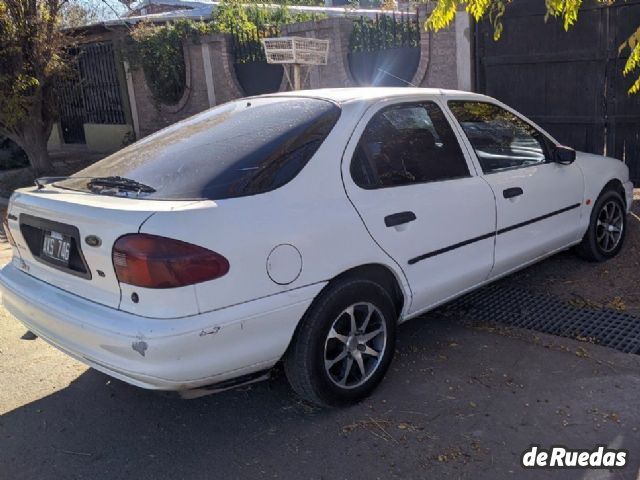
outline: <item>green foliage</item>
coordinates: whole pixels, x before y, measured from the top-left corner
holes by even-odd
[[[377,51],[400,47],[418,47],[420,36],[418,24],[408,17],[385,15],[380,15],[377,20],[361,17],[354,21],[349,46],[350,52],[358,52]]]
[[[547,12],[545,16],[545,22],[551,16],[558,18],[562,18],[565,31],[567,30],[577,21],[579,9],[582,3],[582,0],[544,0],[547,8]]]
[[[512,0],[436,0],[436,6],[425,22],[425,28],[436,31],[440,30],[451,24],[460,6],[465,6],[466,11],[472,15],[477,22],[486,17],[490,20],[494,28],[494,40],[499,40],[503,31],[502,18],[507,6]],[[578,21],[579,11],[583,0],[545,0],[546,13],[545,21],[552,17],[562,20],[565,32]],[[640,69],[640,26],[620,47],[620,53],[626,49],[630,49],[630,55],[625,65],[623,72],[625,76]],[[628,91],[630,95],[640,93],[640,74]],[[612,5],[617,0],[596,0],[604,5]]]
[[[213,17],[217,27],[220,31],[233,33],[235,44],[235,62],[244,63],[256,61],[266,61],[263,48],[260,41],[261,38],[281,35],[281,27],[288,24],[320,20],[328,17],[324,14],[309,12],[300,12],[291,10],[287,4],[270,7],[256,1],[252,3],[236,0],[223,0],[214,11]]]
[[[143,22],[138,24],[132,31],[127,47],[124,52],[125,56],[132,66],[142,68],[148,85],[155,98],[160,102],[171,105],[176,103],[183,97],[186,81],[186,70],[183,52],[183,43],[185,39],[190,38],[194,39],[202,35],[216,31],[214,23],[208,22],[185,20],[178,20],[161,25]]]
[[[254,35],[265,29],[272,28],[278,28],[284,25],[309,21],[315,21],[327,18],[325,14],[310,12],[302,12],[290,10],[288,3],[282,3],[274,7],[269,7],[257,1],[223,0],[213,12],[212,17],[218,31],[230,33],[240,33],[248,35]]]
[[[321,20],[327,18],[326,14],[311,12],[303,12],[291,10],[288,4],[284,3],[279,5],[275,8],[268,8],[261,4],[254,3],[247,7],[248,20],[255,25],[258,30],[271,27],[280,27],[284,25],[304,22]]]
[[[16,5],[11,5],[7,2],[0,1],[0,121],[5,130],[19,129],[21,123],[26,120],[39,92],[45,84],[50,84],[55,76],[63,73],[64,66],[61,60],[61,54],[52,45],[47,47],[43,32],[37,32],[50,22],[51,14],[42,3],[36,5],[37,9],[28,19],[23,17],[15,10]]]
[[[284,5],[299,6],[323,6],[325,5],[324,0],[287,0],[283,2],[276,2]]]
[[[623,72],[625,76],[630,74],[636,70],[640,70],[640,26],[620,47],[619,53],[622,53],[627,47],[630,51],[630,55],[626,62]],[[640,93],[640,75],[632,85],[629,90],[630,95]]]
[[[238,0],[223,0],[215,9],[211,15],[217,31],[225,33],[240,33],[248,35],[252,35],[256,33],[256,25],[249,20],[248,8],[244,6],[242,2]]]
[[[55,84],[68,73],[68,48],[69,40],[60,30],[61,10],[66,0],[0,0],[0,133],[20,145],[28,155],[32,165],[37,172],[44,172],[50,169],[51,165],[46,152],[46,142],[57,113],[57,105],[55,91]]]
[[[175,104],[183,97],[186,81],[186,68],[184,60],[183,47],[185,39],[197,40],[199,36],[214,33],[232,33],[238,37],[249,41],[258,42],[261,35],[267,29],[276,34],[282,25],[325,18],[327,15],[292,11],[285,5],[281,5],[276,8],[269,8],[259,3],[247,4],[238,0],[224,0],[216,7],[209,21],[179,20],[165,24],[139,23],[134,27],[123,53],[132,66],[142,68],[148,85],[155,99],[165,104]]]
[[[511,0],[438,0],[435,8],[425,23],[425,28],[437,31],[447,27],[454,19],[459,6],[466,4],[466,11],[472,15],[476,21],[488,16],[494,28],[494,40],[499,40],[503,27],[502,28],[501,18],[505,12],[506,4],[511,2]]]

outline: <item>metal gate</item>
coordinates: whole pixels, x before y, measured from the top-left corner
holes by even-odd
[[[546,23],[544,2],[537,0],[520,0],[510,4],[503,19],[504,29],[500,41],[493,41],[493,29],[488,21],[476,24],[476,87],[478,91],[497,98],[523,113],[547,130],[561,142],[582,151],[612,156],[628,162],[633,181],[640,182],[640,95],[628,96],[627,91],[635,76],[623,77],[622,70],[628,54],[628,50],[618,56],[618,47],[640,26],[640,0],[629,0],[609,6],[594,2],[585,2],[575,26],[565,33],[561,21],[550,19]]]
[[[84,126],[84,105],[81,82],[77,60],[76,59],[68,75],[58,86],[58,101],[61,131],[65,143],[85,143]],[[69,53],[77,59],[78,51],[75,49]]]
[[[279,36],[279,27],[266,27],[252,33],[243,32],[239,30],[232,33],[232,47],[234,59],[234,68],[236,77],[246,96],[250,96],[277,92],[282,82],[284,70],[282,65],[267,63],[263,47],[259,39]]]
[[[71,52],[77,54],[76,61],[72,73],[59,87],[60,93],[59,100],[60,122],[65,143],[85,143],[83,124],[87,123],[104,124],[122,124],[126,123],[112,42],[88,44],[81,46],[77,52]]]
[[[402,12],[398,15],[394,14],[376,14],[374,19],[362,17],[354,21],[349,44],[348,62],[350,71],[357,84],[361,86],[408,86],[413,78],[418,67],[420,56],[420,23],[417,15]]]

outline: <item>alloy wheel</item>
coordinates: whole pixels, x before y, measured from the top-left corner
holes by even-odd
[[[604,253],[610,253],[618,246],[622,237],[624,226],[624,214],[619,203],[611,199],[603,205],[598,215],[596,225],[596,240],[599,247]]]
[[[324,367],[331,381],[340,388],[352,389],[363,385],[375,372],[381,363],[387,340],[387,327],[382,313],[373,303],[364,302],[353,304],[342,311],[334,321],[325,342],[324,353]]]

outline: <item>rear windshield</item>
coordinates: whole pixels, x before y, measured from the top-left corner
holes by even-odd
[[[59,187],[83,191],[94,191],[88,179],[106,177],[123,177],[151,187],[156,192],[136,194],[142,199],[222,199],[263,193],[280,187],[295,177],[315,153],[332,129],[340,116],[340,108],[331,102],[319,99],[287,97],[282,98],[272,97],[230,102],[164,129],[96,163],[65,180],[55,183]],[[109,189],[110,194],[131,195],[131,191],[119,192]]]

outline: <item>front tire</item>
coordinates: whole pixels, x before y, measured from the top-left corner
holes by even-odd
[[[318,297],[303,318],[284,359],[284,369],[289,382],[296,393],[306,400],[320,406],[337,406],[355,403],[370,394],[382,379],[391,361],[394,352],[397,316],[392,299],[385,289],[373,281],[354,279],[343,279],[337,281]]]
[[[624,201],[620,194],[614,190],[605,190],[600,196],[595,203],[591,214],[590,223],[581,243],[576,248],[577,253],[582,257],[590,261],[599,262],[612,258],[618,254],[622,247],[626,233],[626,211]]]

